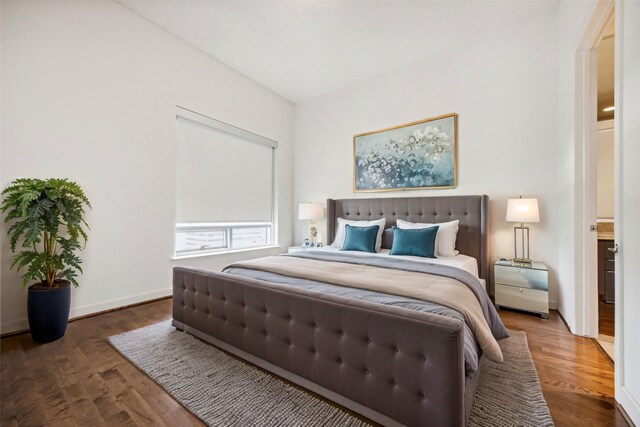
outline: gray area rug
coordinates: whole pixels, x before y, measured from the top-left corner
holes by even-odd
[[[509,330],[512,337],[499,341],[505,360],[502,364],[493,362],[484,357],[481,363],[481,372],[468,426],[479,427],[550,426],[554,424],[542,393],[539,379],[528,346],[526,332]]]
[[[109,341],[120,353],[166,390],[187,409],[210,426],[367,426],[367,423],[349,413],[281,380],[239,360],[188,334],[176,331],[168,321],[111,337]],[[512,331],[512,337],[500,342],[505,358],[505,364],[497,364],[483,358],[481,375],[469,425],[474,427],[549,426],[553,425],[527,345],[525,332]]]

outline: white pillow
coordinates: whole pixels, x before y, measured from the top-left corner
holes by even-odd
[[[435,242],[436,256],[449,257],[458,255],[460,253],[455,248],[456,239],[459,226],[459,220],[442,223],[414,223],[398,219],[397,222],[397,227],[401,229],[421,229],[435,226],[439,226],[437,233]]]
[[[364,221],[346,220],[342,218],[338,218],[338,222],[337,227],[335,240],[331,246],[340,249],[343,247],[346,235],[346,225],[349,225],[357,227],[364,227],[378,225],[379,227],[376,240],[376,252],[379,252],[382,242],[382,236],[386,222],[386,218],[372,221]]]

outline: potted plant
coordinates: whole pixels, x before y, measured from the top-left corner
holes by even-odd
[[[78,272],[82,272],[81,259],[76,252],[82,249],[88,238],[83,226],[88,227],[83,218],[85,206],[90,207],[90,203],[79,185],[66,179],[52,179],[43,180],[39,179],[17,179],[2,191],[3,200],[0,210],[5,216],[5,223],[10,224],[7,233],[10,239],[11,250],[14,254],[11,268],[22,272],[22,282],[23,286],[35,281],[28,289],[28,322],[33,339],[38,342],[50,342],[58,339],[64,335],[68,322],[70,306],[71,284],[77,287],[78,283],[76,279]]]

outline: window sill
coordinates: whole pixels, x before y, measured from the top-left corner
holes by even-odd
[[[171,258],[173,261],[194,258],[206,257],[240,253],[259,251],[279,249],[286,249],[282,246],[275,246],[265,246],[248,248],[227,250],[225,251],[214,252],[194,254],[182,255],[177,255]]]

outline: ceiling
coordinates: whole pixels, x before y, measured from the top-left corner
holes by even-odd
[[[488,33],[496,32],[555,10],[558,6],[558,0],[508,1],[292,1],[168,1],[118,0],[119,3],[294,103],[316,97],[465,44]]]

